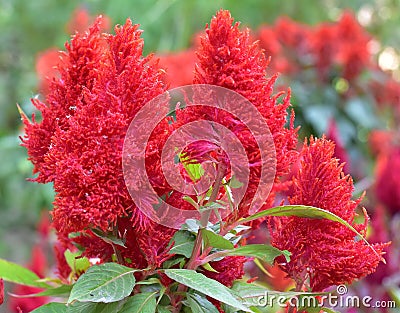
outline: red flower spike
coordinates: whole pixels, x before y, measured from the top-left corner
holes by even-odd
[[[274,189],[279,189],[279,177],[288,173],[290,165],[297,157],[296,147],[297,141],[297,131],[294,127],[294,116],[291,117],[289,129],[285,128],[287,120],[287,109],[290,105],[289,99],[290,91],[280,103],[278,99],[283,94],[272,95],[272,89],[277,76],[266,78],[266,69],[268,62],[263,53],[256,43],[252,43],[250,39],[249,30],[240,31],[238,22],[232,25],[233,19],[228,11],[220,10],[206,29],[206,35],[201,38],[201,42],[197,55],[199,61],[196,67],[194,83],[218,85],[236,91],[248,99],[260,112],[267,122],[273,137],[276,151],[277,164],[276,171],[276,182]],[[257,163],[260,154],[253,150],[251,138],[243,138],[251,146],[245,149],[248,154],[250,164]],[[253,165],[250,171],[250,182],[247,190],[254,190],[258,184],[257,175],[259,167]],[[269,203],[273,201],[273,192],[271,194]],[[239,215],[246,215],[245,210]]]
[[[165,250],[173,232],[151,222],[135,205],[126,188],[122,170],[122,147],[129,124],[135,115],[147,102],[165,91],[162,75],[158,62],[151,57],[142,57],[143,43],[140,30],[128,20],[124,25],[115,27],[115,35],[100,34],[102,18],[98,18],[93,26],[84,34],[77,33],[73,38],[62,58],[58,67],[60,79],[53,79],[46,104],[35,100],[36,107],[42,112],[42,122],[30,122],[27,117],[23,116],[26,134],[22,141],[39,176],[36,180],[40,182],[53,182],[56,193],[53,213],[53,225],[61,242],[61,247],[56,249],[59,260],[59,275],[65,278],[69,272],[65,265],[63,251],[73,243],[80,243],[86,250],[83,254],[89,258],[98,257],[103,261],[110,261],[114,252],[111,246],[92,234],[89,229],[95,227],[107,232],[117,226],[121,236],[125,234],[129,238],[126,250],[121,246],[121,254],[127,261],[127,266],[159,266],[169,256]],[[70,232],[81,232],[82,236],[72,239],[67,239]]]
[[[46,104],[37,99],[31,100],[35,107],[41,112],[42,118],[42,122],[37,122],[34,115],[31,123],[26,116],[22,116],[25,127],[25,135],[22,139],[23,145],[28,149],[29,160],[33,163],[34,167],[33,173],[39,174],[35,181],[42,183],[54,181],[57,163],[53,161],[52,148],[55,145],[52,139],[57,129],[67,130],[68,126],[68,121],[75,113],[78,110],[86,104],[83,98],[83,90],[91,90],[97,75],[96,67],[100,64],[103,57],[104,41],[100,34],[100,27],[103,19],[98,18],[93,26],[85,34],[76,34],[71,41],[71,44],[66,43],[66,48],[68,52],[63,55],[58,67],[60,77],[53,80],[49,87],[51,92],[48,94]]]
[[[357,240],[353,232],[339,223],[323,219],[318,220],[294,217],[277,217],[270,220],[271,241],[274,246],[282,250],[288,249],[292,254],[290,263],[280,263],[283,270],[296,281],[298,288],[302,288],[305,283],[314,291],[321,291],[330,286],[340,284],[348,284],[375,271],[382,258],[377,256],[372,249],[361,240]],[[366,235],[367,223],[354,225],[355,210],[361,199],[352,200],[353,183],[351,177],[342,172],[343,166],[334,157],[334,143],[324,138],[320,139],[311,138],[308,146],[306,142],[301,152],[302,161],[300,168],[294,178],[289,203],[315,206],[329,211],[337,215],[355,227],[362,235]],[[384,254],[382,250],[390,244],[388,242],[371,245],[380,256]]]

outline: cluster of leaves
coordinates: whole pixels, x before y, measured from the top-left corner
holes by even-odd
[[[282,293],[268,289],[260,285],[238,281],[230,288],[202,274],[203,270],[215,271],[208,262],[227,256],[243,256],[257,259],[272,265],[276,257],[283,255],[289,263],[290,253],[266,244],[252,244],[241,246],[236,245],[242,238],[242,232],[247,229],[246,223],[268,216],[294,216],[319,219],[323,218],[343,224],[362,238],[360,234],[344,220],[330,212],[322,209],[304,206],[280,206],[260,212],[238,221],[221,235],[221,222],[204,226],[198,220],[188,220],[170,241],[172,258],[163,263],[163,268],[151,271],[147,269],[133,269],[113,262],[90,266],[90,261],[78,253],[72,253],[67,250],[65,254],[68,263],[72,270],[71,277],[80,276],[70,284],[63,284],[60,280],[49,278],[41,279],[33,272],[16,264],[0,259],[0,275],[6,281],[45,289],[43,291],[31,296],[48,296],[66,299],[60,302],[51,302],[34,310],[35,313],[62,312],[72,313],[77,312],[116,312],[120,313],[135,312],[191,312],[195,313],[208,312],[218,312],[216,305],[221,307],[226,312],[269,312],[275,303],[262,306],[260,299],[266,294],[278,296],[288,299],[306,294],[316,297],[322,293],[308,293],[291,291]],[[330,308],[322,308],[327,312],[335,312]],[[103,237],[109,243],[113,238]],[[199,252],[195,247],[200,247]]]

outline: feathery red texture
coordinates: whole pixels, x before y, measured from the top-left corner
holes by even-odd
[[[241,31],[238,23],[233,24],[233,19],[228,11],[220,10],[212,20],[210,24],[206,29],[206,35],[201,37],[197,55],[199,61],[196,65],[194,83],[216,85],[230,89],[247,98],[261,113],[268,125],[274,140],[276,155],[276,183],[274,187],[278,188],[279,177],[287,173],[291,164],[297,157],[296,147],[297,139],[297,133],[293,126],[294,116],[290,119],[289,128],[284,128],[288,118],[287,110],[290,105],[289,100],[290,92],[285,96],[281,103],[278,99],[283,93],[272,95],[273,85],[277,77],[267,78],[266,73],[268,62],[259,46],[251,41],[248,29]],[[242,129],[240,133],[235,132],[242,142],[247,142],[246,149],[250,165],[250,181],[246,195],[250,194],[257,188],[260,166],[256,165],[260,157],[253,145],[254,139]],[[240,215],[246,215],[245,209]],[[212,117],[214,112],[207,113]]]
[[[389,243],[372,244],[379,257],[362,240],[356,239],[353,232],[339,223],[323,219],[319,220],[295,217],[277,217],[270,220],[271,241],[274,246],[282,250],[287,249],[292,253],[290,262],[281,264],[282,269],[295,280],[300,289],[305,283],[314,291],[321,291],[328,287],[333,285],[350,283],[355,280],[374,272],[383,255],[383,250]],[[294,177],[289,203],[314,206],[327,210],[337,215],[349,223],[365,236],[367,228],[367,224],[355,224],[354,219],[356,215],[355,210],[361,199],[352,200],[353,184],[351,177],[343,173],[343,164],[339,164],[338,160],[334,158],[334,143],[324,138],[320,139],[311,138],[309,144],[305,143],[301,153],[302,162],[299,170]]]
[[[207,270],[203,273],[208,277],[214,279],[218,281],[226,286],[231,287],[234,281],[243,277],[244,275],[244,271],[243,266],[246,261],[246,257],[238,256],[229,256],[217,261],[210,262],[211,267],[218,272],[209,271]]]
[[[61,241],[69,241],[68,234],[72,232],[82,232],[73,241],[81,243],[86,249],[84,255],[90,257],[101,256],[102,261],[111,260],[112,249],[91,233],[89,228],[98,228],[106,232],[116,227],[121,235],[125,233],[130,237],[126,248],[121,248],[121,255],[131,259],[130,264],[145,266],[155,264],[159,266],[162,259],[166,257],[164,252],[173,232],[153,223],[136,207],[127,190],[122,172],[122,149],[128,126],[135,115],[147,102],[165,91],[165,86],[162,80],[163,71],[159,69],[157,62],[152,56],[142,57],[143,43],[140,29],[128,19],[124,25],[115,27],[115,35],[101,33],[101,16],[86,33],[77,33],[72,39],[58,66],[59,76],[52,81],[46,103],[35,100],[35,104],[42,114],[42,122],[30,121],[23,115],[26,133],[23,139],[23,145],[27,148],[30,159],[35,166],[34,172],[39,173],[36,182],[53,182],[56,193],[53,212],[53,224]],[[60,274],[66,274],[65,269],[61,266]]]

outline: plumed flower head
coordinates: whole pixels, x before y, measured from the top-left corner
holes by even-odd
[[[297,156],[296,148],[297,134],[293,126],[294,116],[290,119],[289,128],[285,128],[288,116],[286,111],[290,105],[288,93],[280,103],[278,99],[283,93],[272,95],[272,89],[277,76],[266,78],[266,69],[268,65],[268,61],[256,42],[251,41],[248,29],[240,30],[239,23],[233,24],[233,19],[228,11],[220,10],[207,26],[205,35],[200,38],[200,45],[197,52],[198,62],[195,71],[194,83],[217,85],[237,92],[248,99],[259,111],[266,121],[273,137],[276,153],[276,183],[274,188],[278,188],[279,177],[287,173],[291,164]],[[259,170],[258,166],[252,166],[250,172],[250,183],[248,187],[249,192],[257,186]],[[250,164],[256,164],[260,155],[251,151],[247,150]],[[247,141],[251,142],[250,136]]]
[[[383,250],[388,244],[376,244],[372,245],[377,254],[363,241],[356,238],[353,232],[339,223],[323,219],[319,220],[295,217],[273,218],[270,224],[272,244],[280,249],[288,249],[292,254],[290,262],[280,264],[285,272],[296,281],[298,287],[308,286],[314,291],[321,291],[329,286],[348,283],[374,272],[378,264],[382,260]],[[352,200],[353,184],[351,177],[343,173],[343,164],[339,164],[338,160],[334,158],[334,143],[324,138],[320,139],[311,138],[309,144],[305,143],[301,153],[301,165],[297,173],[294,177],[289,203],[313,206],[327,210],[337,215],[352,225],[363,235],[366,235],[367,224],[355,224],[356,208],[361,199]]]
[[[27,148],[30,159],[35,166],[34,172],[40,173],[36,180],[40,182],[53,182],[56,195],[54,203],[53,218],[54,226],[60,235],[76,231],[83,231],[91,227],[97,227],[105,231],[121,217],[131,218],[131,225],[148,226],[148,221],[135,206],[125,186],[122,169],[122,154],[123,142],[130,122],[143,105],[166,89],[162,81],[162,72],[152,58],[142,56],[143,44],[140,29],[129,20],[124,25],[115,27],[115,35],[101,34],[100,29],[102,18],[98,18],[92,27],[85,33],[77,33],[72,39],[58,66],[59,78],[54,78],[45,103],[35,100],[35,104],[42,114],[42,121],[30,121],[24,115],[25,131],[23,145]]]

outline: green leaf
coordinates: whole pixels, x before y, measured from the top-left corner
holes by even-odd
[[[219,301],[227,304],[234,307],[242,310],[246,312],[251,312],[248,308],[241,303],[231,292],[230,289],[218,282],[205,276],[202,274],[192,270],[182,269],[168,269],[164,270],[165,274],[170,278],[199,292]]]
[[[203,296],[202,296],[198,294],[187,294],[187,298],[184,302],[185,305],[191,308],[192,312],[193,313],[217,313],[219,312],[217,308],[209,301]]]
[[[114,263],[105,263],[100,265],[95,265],[91,267],[80,277],[73,287],[68,302],[69,303],[75,300],[82,302],[103,302],[107,303],[121,300],[128,296],[132,291],[135,285],[135,278],[133,273],[140,270],[130,268]]]
[[[157,292],[153,292],[139,293],[131,297],[129,297],[119,313],[129,313],[133,312],[138,313],[155,313],[157,304],[156,301],[156,294],[159,292],[155,291]]]
[[[157,306],[157,313],[171,313],[171,311],[165,307],[161,306]]]
[[[195,219],[187,219],[183,225],[182,225],[181,229],[183,230],[187,230],[195,234],[197,234],[198,230],[202,227],[201,222]]]
[[[170,242],[170,245],[173,241],[174,242],[174,246],[170,249],[169,254],[176,254],[183,255],[187,258],[190,258],[195,242],[195,236],[188,231],[179,231],[174,234]]]
[[[33,272],[28,269],[21,266],[15,263],[10,262],[0,258],[0,278],[2,278],[6,281],[18,284],[29,286],[37,287],[47,289],[53,287],[41,281],[39,277]]]
[[[88,313],[112,313],[119,312],[119,310],[123,303],[119,302],[105,303],[83,302],[76,302],[68,306],[66,313],[83,313],[81,312]]]
[[[199,181],[204,174],[205,173],[203,168],[201,164],[199,163],[193,163],[188,157],[181,155],[180,154],[180,158],[181,162],[185,169],[188,175],[193,182],[195,182]]]
[[[186,195],[181,198],[189,203],[198,210],[199,209],[199,205],[189,196]]]
[[[209,271],[217,273],[219,272],[213,268],[209,263],[204,263],[206,264],[202,264],[201,266],[208,271]]]
[[[222,236],[204,228],[201,231],[202,237],[204,242],[205,248],[209,247],[213,247],[219,249],[233,249],[234,245],[227,239],[226,239]]]
[[[381,260],[382,258],[363,236],[351,225],[340,217],[329,211],[323,209],[310,206],[296,205],[289,205],[285,206],[279,206],[255,213],[255,214],[241,220],[238,222],[241,224],[255,220],[263,217],[270,216],[295,216],[305,218],[323,219],[324,218],[333,221],[337,222],[345,226],[359,236],[372,250]]]
[[[112,233],[113,232],[108,232],[106,233],[99,229],[93,228],[91,230],[96,236],[100,238],[104,241],[109,244],[113,244],[121,246],[125,248],[126,248],[125,243],[121,238],[119,238]]]
[[[290,260],[290,252],[286,250],[282,251],[270,245],[260,244],[252,244],[250,245],[242,246],[229,251],[227,251],[226,255],[231,255],[251,257],[255,257],[267,263],[272,265],[276,257],[283,255],[288,263]]]
[[[82,273],[86,271],[90,266],[90,263],[88,258],[84,257],[81,256],[82,252],[79,251],[75,252],[71,252],[70,250],[66,250],[64,253],[65,258],[67,262],[67,263],[73,272],[74,273]]]
[[[236,281],[232,287],[232,291],[236,294],[242,299],[243,303],[250,306],[259,307],[277,307],[279,303],[284,303],[289,299],[294,297],[307,295],[308,296],[316,296],[321,295],[327,293],[316,293],[294,292],[290,291],[286,292],[281,292],[268,289],[262,286],[257,285],[253,283],[251,284],[239,281]]]
[[[183,256],[178,256],[180,257],[175,257],[168,260],[164,261],[162,265],[164,269],[170,268],[177,264],[179,264],[180,268],[182,268],[186,260],[187,259]]]
[[[39,307],[31,312],[32,313],[66,313],[67,311],[67,306],[63,303],[52,302]]]
[[[232,188],[239,188],[243,186],[243,183],[239,181],[236,177],[237,176],[231,176],[233,177],[229,180],[228,185]]]

